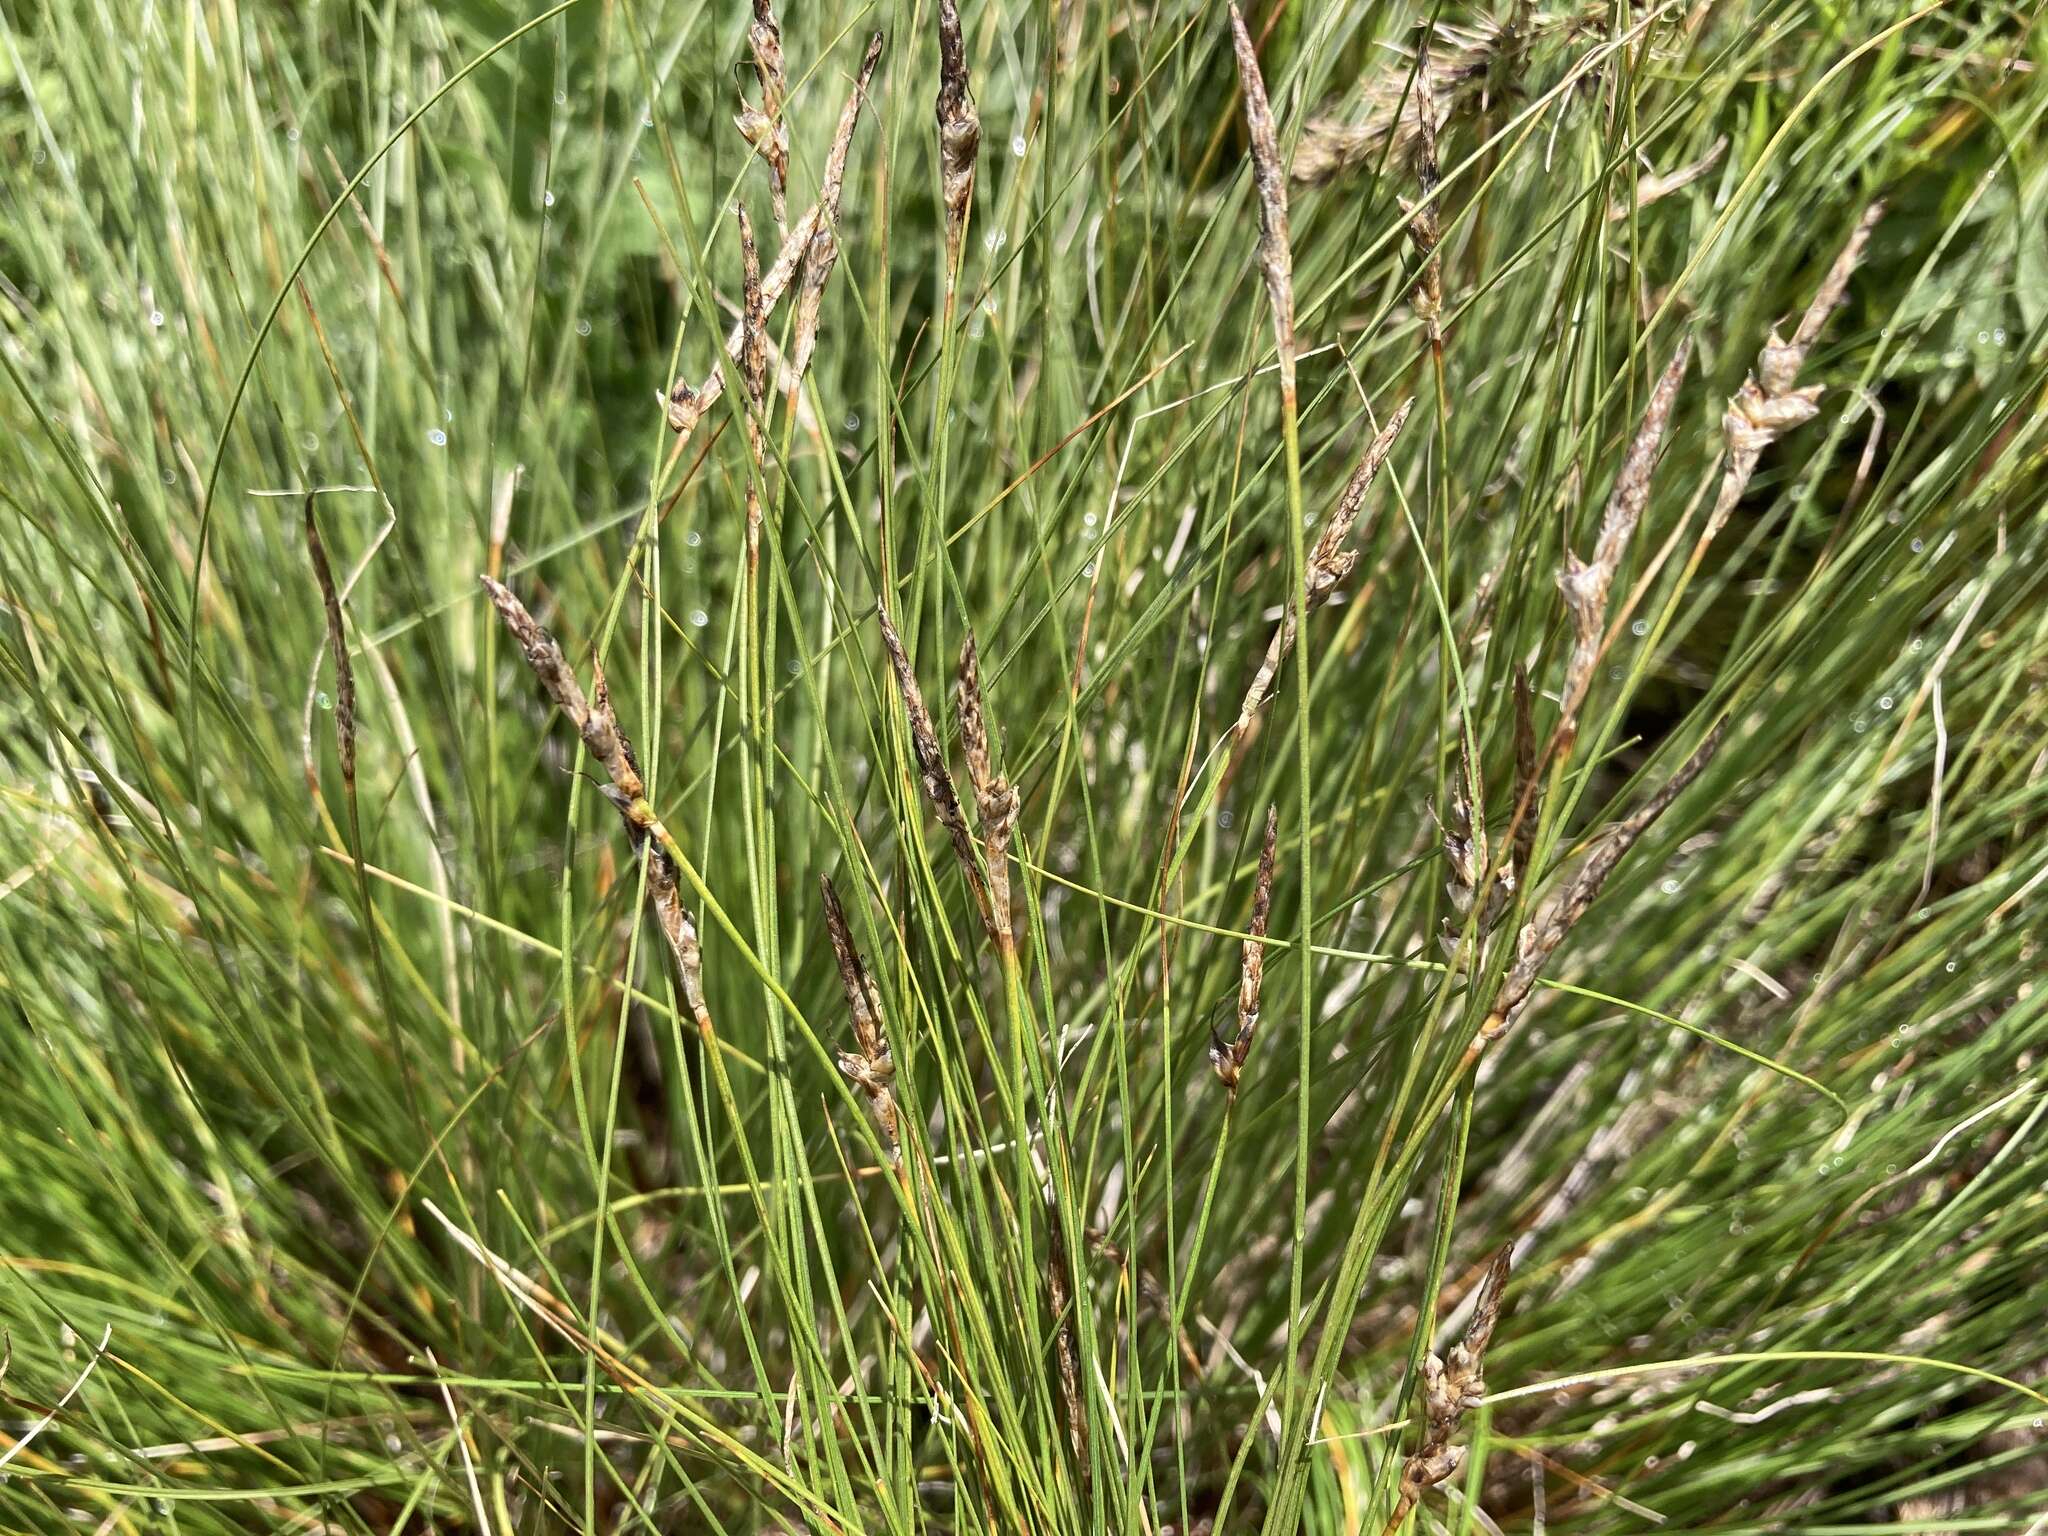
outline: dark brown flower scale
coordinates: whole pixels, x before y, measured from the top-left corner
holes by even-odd
[[[1387,1536],[1397,1530],[1425,1491],[1453,1477],[1465,1461],[1465,1448],[1452,1444],[1466,1414],[1485,1400],[1484,1359],[1499,1319],[1512,1257],[1512,1243],[1499,1249],[1482,1279],[1465,1337],[1444,1359],[1431,1352],[1422,1361],[1424,1442],[1407,1460],[1401,1473],[1395,1510],[1384,1529]]]
[[[749,216],[743,204],[737,210],[743,269],[742,344],[739,360],[746,392],[746,435],[751,467],[745,491],[746,543],[749,569],[758,565],[762,515],[761,483],[766,470],[761,414],[764,401],[767,360],[766,307],[762,288],[758,252]]]
[[[1514,782],[1511,802],[1517,816],[1511,841],[1511,867],[1518,886],[1528,881],[1538,820],[1539,792],[1537,781],[1539,766],[1533,711],[1533,694],[1525,667],[1518,662],[1513,673],[1512,688],[1514,716]]]
[[[1344,548],[1374,482],[1412,410],[1413,400],[1402,402],[1370,445],[1354,470],[1308,556],[1306,577],[1307,607],[1311,613],[1328,601],[1356,565],[1356,552]],[[1272,694],[1282,664],[1296,639],[1298,622],[1290,604],[1272,636],[1264,658],[1242,702],[1236,729],[1245,731]]]
[[[617,720],[600,665],[592,695],[586,698],[558,643],[508,587],[485,574],[479,578],[544,691],[576,728],[588,752],[602,765],[611,781],[601,790],[620,815],[633,848],[647,859],[646,896],[671,956],[685,1001],[702,1035],[709,1037],[714,1030],[703,984],[701,948],[695,923],[681,897],[679,876],[667,832],[648,801],[635,754]]]
[[[837,232],[849,149],[866,91],[883,48],[883,35],[879,31],[872,35],[827,156],[818,203],[819,213],[804,263],[803,280],[798,294],[791,363],[795,377],[804,377],[815,350],[824,288],[836,263],[838,252]]]
[[[963,752],[974,792],[988,886],[988,913],[992,934],[1001,952],[1014,953],[1015,943],[1012,929],[1008,850],[1021,806],[1017,790],[994,767],[975,640],[970,630],[963,639],[956,688],[956,706],[961,726]]]
[[[883,1028],[880,995],[854,942],[843,907],[829,876],[820,875],[821,898],[828,932],[853,1025],[856,1050],[837,1052],[840,1068],[861,1091],[892,1155],[900,1152],[899,1120],[891,1086],[896,1070]]]
[[[988,892],[980,874],[966,818],[932,720],[903,642],[885,608],[878,608],[878,621],[905,711],[909,733],[925,794],[953,845],[979,912],[993,937],[995,933]]]
[[[780,28],[770,0],[755,0],[747,37],[763,99],[759,110],[744,104],[736,123],[742,134],[759,152],[770,173],[773,217],[779,236],[787,231],[786,193],[790,143],[784,114],[787,97],[787,82]]]
[[[814,352],[823,291],[837,256],[836,233],[848,154],[862,103],[883,45],[881,33],[872,36],[828,153],[819,199],[787,230],[775,261],[761,277],[763,314],[771,314],[801,270],[790,374],[793,381],[802,380]],[[686,441],[727,387],[723,363],[715,365],[698,387],[677,379],[664,404],[669,427]],[[724,343],[725,358],[739,360],[745,342],[743,321],[730,329]]]
[[[1269,926],[1277,846],[1277,806],[1269,806],[1246,938],[1242,946],[1237,1033],[1228,1046],[1219,1041],[1211,1043],[1211,1058],[1216,1072],[1233,1100],[1260,1020],[1265,947]]]
[[[981,136],[980,119],[968,95],[969,79],[959,14],[955,0],[939,0],[940,79],[936,100],[942,191],[945,210],[949,283],[958,268],[963,234],[971,204]]]

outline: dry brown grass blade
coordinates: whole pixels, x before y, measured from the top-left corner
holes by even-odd
[[[1242,1071],[1260,1021],[1265,947],[1269,926],[1277,847],[1277,806],[1269,806],[1247,934],[1242,947],[1237,1033],[1227,1046],[1220,1041],[1212,1041],[1211,1057],[1216,1073],[1234,1102]]]
[[[957,276],[963,236],[971,203],[981,136],[980,119],[968,95],[969,78],[959,15],[955,0],[939,0],[940,81],[936,101],[943,197],[945,209],[949,285]]]
[[[1008,850],[1020,810],[1020,796],[1007,778],[995,770],[974,636],[970,630],[963,639],[956,686],[956,705],[961,725],[963,751],[974,792],[987,872],[989,918],[998,948],[1007,955],[1015,950],[1011,910]]]
[[[328,647],[334,659],[336,678],[334,709],[337,755],[347,790],[353,794],[357,764],[357,730],[356,691],[352,666],[347,647],[343,613],[339,594],[317,525],[314,493],[309,492],[305,499],[304,514],[309,560],[323,599]],[[312,772],[310,757],[307,772]]]
[[[1492,1004],[1467,1055],[1474,1057],[1510,1029],[1545,965],[1588,910],[1618,863],[1685,788],[1689,786],[1713,759],[1727,728],[1723,719],[1671,777],[1635,812],[1609,830],[1587,855],[1570,881],[1544,901],[1518,934],[1516,956],[1502,980]]]
[[[849,150],[866,92],[883,48],[883,35],[878,31],[872,35],[828,152],[818,202],[819,214],[805,259],[792,342],[792,367],[799,380],[805,375],[815,348],[824,288],[836,263],[838,251],[837,234]]]
[[[1230,9],[1232,37],[1244,99],[1260,225],[1259,260],[1273,314],[1283,403],[1291,411],[1296,395],[1294,309],[1286,175],[1280,159],[1275,125],[1257,56],[1239,8],[1233,3]]]
[[[1799,322],[1789,343],[1774,330],[1758,358],[1757,368],[1730,399],[1723,420],[1726,460],[1717,499],[1697,544],[1702,551],[1721,530],[1746,490],[1763,452],[1779,438],[1816,416],[1822,389],[1817,385],[1798,387],[1796,381],[1828,315],[1839,304],[1885,207],[1876,201],[1866,209]]]
[[[1356,565],[1356,553],[1343,547],[1357,521],[1369,491],[1411,413],[1414,400],[1403,401],[1366,450],[1325,523],[1308,558],[1306,576],[1307,609],[1311,612],[1325,604]],[[1291,607],[1284,614],[1242,702],[1236,730],[1245,731],[1272,694],[1282,664],[1296,637],[1298,621]]]
[[[1612,585],[1646,505],[1672,408],[1690,356],[1690,337],[1682,338],[1653,391],[1608,499],[1591,561],[1582,561],[1569,549],[1557,580],[1573,622],[1574,642],[1561,695],[1560,718],[1548,756],[1567,749],[1576,736],[1579,711],[1590,689],[1601,648],[1604,620]]]
[[[951,840],[982,918],[994,938],[995,932],[988,893],[980,873],[966,819],[931,716],[923,698],[910,658],[886,608],[878,608],[878,621],[904,707],[913,750],[927,798]]]
[[[821,898],[827,929],[854,1028],[856,1051],[837,1053],[841,1069],[861,1091],[892,1155],[900,1153],[900,1134],[897,1111],[891,1087],[895,1069],[883,1026],[883,1013],[879,993],[853,938],[846,916],[830,877],[820,874]]]

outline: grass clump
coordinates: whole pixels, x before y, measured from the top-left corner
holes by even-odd
[[[1213,1531],[2035,1530],[2048,1515],[2043,1333],[2048,605],[2048,268],[2042,30],[2010,6],[1164,6],[559,4],[1,5],[0,975],[9,1112],[0,1126],[0,1527],[32,1531]]]

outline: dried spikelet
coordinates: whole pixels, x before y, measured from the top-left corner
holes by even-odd
[[[1242,1071],[1259,1024],[1266,939],[1268,933],[1277,844],[1277,806],[1269,806],[1246,939],[1242,948],[1240,986],[1237,1011],[1238,1025],[1234,1039],[1228,1044],[1213,1039],[1210,1054],[1217,1075],[1234,1102]]]
[[[486,574],[479,577],[546,693],[576,727],[588,752],[604,767],[612,782],[600,788],[623,819],[632,848],[647,857],[646,895],[674,963],[686,1004],[701,1033],[708,1038],[713,1028],[703,983],[701,948],[694,920],[682,901],[678,871],[666,831],[646,798],[646,789],[631,744],[617,720],[602,667],[598,665],[592,694],[586,698],[554,637],[534,619],[521,600],[503,584]]]
[[[775,261],[763,276],[761,284],[764,314],[771,313],[785,294],[807,250],[819,218],[819,208],[814,203],[786,234]],[[714,367],[699,387],[678,379],[666,402],[666,417],[670,428],[685,440],[720,398],[726,385],[723,364]],[[725,357],[738,361],[746,341],[742,323],[733,325],[724,342]]]
[[[1538,751],[1533,712],[1533,694],[1525,667],[1517,662],[1512,681],[1514,720],[1514,778],[1512,803],[1517,817],[1511,837],[1511,867],[1518,886],[1529,879],[1539,812]]]
[[[766,310],[759,268],[759,259],[751,222],[743,205],[737,211],[743,266],[742,350],[739,360],[747,396],[746,433],[751,466],[745,493],[747,553],[750,570],[758,564],[762,516],[761,485],[766,468],[761,418],[767,366]]]
[[[778,232],[787,231],[786,191],[789,156],[788,133],[784,115],[787,96],[787,84],[780,29],[770,0],[755,0],[748,39],[762,96],[762,106],[757,110],[744,105],[736,125],[761,156],[770,171],[773,215]]]
[[[1636,812],[1610,829],[1586,857],[1570,881],[1546,899],[1518,934],[1516,956],[1506,974],[1470,1051],[1475,1054],[1508,1032],[1543,968],[1595,900],[1612,871],[1647,830],[1712,761],[1726,730],[1726,721],[1718,723],[1692,755]]]
[[[885,608],[877,610],[879,624],[905,710],[910,737],[926,795],[952,842],[977,905],[993,937],[995,932],[987,890],[981,877],[963,809],[932,720],[921,693],[910,658]]]
[[[1354,125],[1323,115],[1307,123],[1297,143],[1290,174],[1297,183],[1320,184],[1386,156],[1409,161],[1416,155],[1425,131],[1432,136],[1485,96],[1489,79],[1513,73],[1521,42],[1516,31],[1488,19],[1466,27],[1442,23],[1424,30],[1420,62],[1407,50],[1396,51],[1367,83],[1365,117]]]
[[[1719,533],[1746,489],[1763,451],[1779,438],[1817,415],[1821,386],[1795,387],[1795,382],[1826,318],[1841,300],[1885,207],[1876,201],[1866,209],[1788,342],[1774,330],[1759,356],[1757,368],[1730,399],[1722,421],[1727,459],[1717,499],[1698,544],[1703,548]]]
[[[1628,218],[1631,212],[1647,207],[1700,180],[1716,166],[1727,148],[1728,138],[1724,135],[1717,139],[1705,155],[1673,172],[1658,174],[1646,174],[1637,180],[1632,201],[1619,198],[1610,203],[1607,215],[1609,222],[1619,222]]]
[[[1421,260],[1420,272],[1411,293],[1411,304],[1433,349],[1441,352],[1443,289],[1440,251],[1441,225],[1436,196],[1441,180],[1438,152],[1438,117],[1433,92],[1418,89],[1415,100],[1418,131],[1414,157],[1419,197],[1413,204],[1401,198],[1402,209],[1408,215],[1407,234]],[[1425,47],[1419,70],[1425,80],[1431,73],[1428,52]]]
[[[818,202],[819,215],[805,259],[792,343],[792,366],[799,379],[806,373],[815,349],[823,292],[838,257],[837,231],[847,159],[865,93],[881,53],[884,37],[877,31],[870,40],[852,90],[843,109],[825,165]]]
[[[1682,339],[1653,391],[1640,424],[1609,497],[1591,561],[1582,561],[1569,549],[1557,580],[1573,622],[1574,645],[1567,667],[1558,732],[1558,748],[1568,747],[1576,735],[1578,712],[1590,688],[1600,650],[1603,625],[1612,584],[1647,502],[1670,414],[1690,353],[1690,337]]]
[[[1477,904],[1481,909],[1479,934],[1482,938],[1495,927],[1514,888],[1515,873],[1511,867],[1492,869],[1486,830],[1479,770],[1461,733],[1459,762],[1452,776],[1450,798],[1440,823],[1442,847],[1448,867],[1445,888],[1453,913],[1446,917],[1440,940],[1447,953],[1455,954],[1467,919]]]
[[[1326,602],[1356,565],[1357,553],[1343,547],[1357,521],[1369,490],[1411,413],[1413,399],[1402,403],[1366,450],[1325,523],[1308,557],[1306,576],[1307,610],[1312,613]],[[1285,612],[1242,703],[1236,730],[1245,731],[1269,697],[1281,666],[1296,637],[1298,620],[1291,606]]]
[[[704,987],[701,944],[693,918],[682,900],[677,868],[671,856],[659,842],[648,843],[647,898],[674,963],[686,1005],[703,1038],[709,1040],[715,1032]]]
[[[883,1014],[879,993],[852,938],[850,926],[830,878],[820,874],[821,896],[827,928],[854,1028],[856,1051],[837,1053],[841,1069],[865,1096],[871,1113],[892,1153],[900,1149],[898,1117],[891,1087],[895,1069],[882,1024]]]
[[[307,493],[304,513],[309,559],[322,596],[328,644],[334,660],[336,676],[334,707],[337,755],[347,790],[353,793],[356,777],[356,693],[351,661],[348,653],[340,597],[316,522],[314,493]],[[309,755],[307,773],[313,774]]]
[[[1293,285],[1285,174],[1279,158],[1276,130],[1257,56],[1240,12],[1234,2],[1230,9],[1232,36],[1244,99],[1260,225],[1259,258],[1272,309],[1283,400],[1291,410],[1296,395]]]
[[[963,639],[956,685],[956,705],[961,727],[963,753],[973,788],[987,871],[989,916],[994,937],[1002,953],[1013,952],[1015,945],[1011,917],[1008,849],[1020,810],[1020,796],[1009,780],[994,768],[976,645],[971,630]]]
[[[968,96],[969,79],[959,15],[955,0],[939,0],[940,81],[936,101],[942,184],[946,223],[949,283],[958,271],[962,238],[972,198],[981,133],[978,115]]]
[[[1068,1253],[1058,1213],[1049,1208],[1047,1214],[1048,1239],[1047,1272],[1048,1302],[1055,1319],[1057,1353],[1062,1396],[1067,1421],[1068,1435],[1078,1472],[1085,1481],[1088,1467],[1088,1430],[1080,1384],[1068,1272]]]
[[[1481,1282],[1472,1320],[1463,1341],[1451,1349],[1447,1359],[1430,1352],[1422,1361],[1424,1432],[1423,1445],[1407,1459],[1401,1474],[1395,1513],[1384,1528],[1387,1533],[1396,1531],[1426,1490],[1454,1476],[1464,1461],[1465,1449],[1452,1443],[1466,1414],[1485,1400],[1484,1359],[1499,1318],[1512,1257],[1512,1243],[1498,1251]]]

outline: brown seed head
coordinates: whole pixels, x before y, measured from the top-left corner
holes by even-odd
[[[979,871],[965,816],[931,717],[923,699],[910,658],[885,607],[878,609],[878,621],[905,710],[910,737],[926,796],[952,842],[977,906],[993,930],[987,894]]]
[[[1220,1042],[1212,1043],[1211,1058],[1218,1076],[1234,1101],[1241,1074],[1260,1021],[1265,947],[1269,927],[1277,848],[1277,806],[1269,806],[1246,938],[1242,947],[1237,1033],[1227,1047]]]
[[[1276,129],[1257,56],[1240,11],[1233,2],[1229,11],[1232,37],[1243,92],[1260,225],[1259,260],[1272,308],[1283,398],[1291,403],[1295,396],[1294,300],[1285,174],[1280,160]]]
[[[1007,952],[1015,944],[1011,926],[1008,850],[1021,805],[1017,790],[994,767],[976,644],[971,631],[964,636],[956,684],[956,707],[961,727],[963,752],[974,792],[989,885],[989,912],[998,946]]]
[[[968,95],[969,78],[960,20],[955,0],[939,0],[940,81],[935,105],[939,132],[941,174],[946,223],[949,273],[957,271],[962,237],[971,203],[981,132],[978,115]]]
[[[1600,647],[1610,589],[1647,502],[1670,415],[1689,358],[1690,337],[1682,339],[1655,387],[1607,502],[1591,561],[1582,561],[1569,549],[1557,580],[1572,621],[1575,642],[1567,667],[1559,727],[1559,746],[1568,746],[1576,732],[1578,711],[1590,689]]]
[[[839,122],[826,161],[818,203],[819,214],[805,260],[802,285],[799,292],[791,361],[795,376],[803,378],[815,350],[823,292],[837,259],[837,230],[849,150],[867,88],[884,46],[881,32],[873,33]]]

